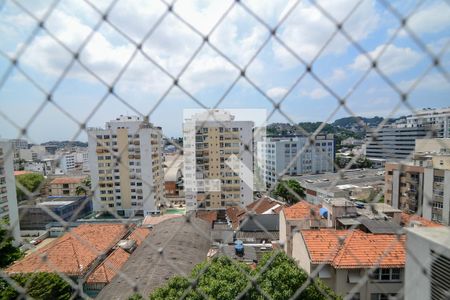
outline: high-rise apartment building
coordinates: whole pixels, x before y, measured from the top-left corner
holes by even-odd
[[[210,110],[194,115],[184,121],[183,127],[184,137],[184,181],[186,205],[187,210],[194,210],[198,208],[215,209],[222,209],[230,206],[247,205],[253,201],[253,131],[254,123],[250,121],[237,121],[229,112],[222,110]]]
[[[290,137],[267,137],[257,143],[257,158],[259,171],[267,187],[277,183],[277,176],[280,174],[293,175],[322,173],[327,172],[333,172],[334,168],[335,149],[334,136],[331,134],[327,135],[318,135],[311,143],[309,137],[298,136]]]
[[[416,150],[411,160],[400,163],[387,163],[385,167],[385,202],[395,207],[411,213],[417,213],[426,218],[444,224],[450,224],[450,139],[423,139],[417,141]],[[434,147],[435,151],[431,151]]]
[[[366,148],[366,156],[370,158],[390,160],[401,160],[409,157],[414,152],[415,140],[425,138],[446,138],[450,137],[450,108],[445,108],[441,109],[425,109],[417,111],[414,115],[409,116],[403,121],[399,123],[384,126],[379,129],[368,129],[366,136],[367,143]],[[373,135],[376,139],[372,140]]]
[[[415,127],[434,126],[437,132],[436,136],[440,138],[450,138],[450,106],[449,108],[435,109],[424,109],[417,111],[414,115],[406,117],[406,122],[409,127]]]
[[[20,232],[18,210],[15,181],[13,164],[14,150],[11,142],[2,140],[0,140],[0,219],[9,218],[9,223],[11,227],[13,236],[16,241],[20,240]]]
[[[163,184],[162,145],[161,140],[162,132],[161,128],[153,126],[147,119],[135,116],[122,116],[105,124],[105,128],[89,128],[89,152],[88,157],[91,174],[92,188],[94,189],[93,210],[98,211],[115,210],[117,214],[129,217],[135,215],[148,215],[159,211],[159,205],[163,203],[164,182]]]

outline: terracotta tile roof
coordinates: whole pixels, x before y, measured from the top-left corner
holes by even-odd
[[[250,204],[246,207],[248,211],[253,211],[257,214],[268,213],[276,213],[276,209],[280,208],[280,207],[284,206],[283,203],[269,197],[263,197],[259,199]]]
[[[357,230],[345,239],[344,244],[333,261],[333,266],[336,268],[349,268],[372,267],[376,266],[383,268],[387,268],[404,267],[406,254],[405,245],[406,236],[404,235],[398,236],[394,234],[377,234],[367,233]]]
[[[130,241],[131,239],[136,241],[137,246],[139,246],[145,238],[149,235],[151,230],[148,228],[142,227],[138,227],[132,232],[128,238]]]
[[[409,227],[413,225],[415,223],[420,223],[421,226],[428,227],[440,227],[444,225],[442,225],[437,223],[426,219],[417,215],[411,214],[409,214],[402,212],[401,217],[401,225],[405,227]]]
[[[67,275],[78,276],[83,274],[100,254],[107,251],[121,239],[127,231],[124,224],[82,224],[49,244],[26,257],[18,261],[5,270],[8,273],[27,273],[39,271],[44,272],[52,272],[56,271],[64,273]],[[46,257],[45,262],[41,257]]]
[[[301,201],[289,207],[285,208],[283,208],[283,211],[287,220],[291,220],[312,219],[319,219],[319,207],[316,205],[311,204],[305,200],[301,200]]]
[[[227,208],[226,213],[232,224],[232,228],[238,228],[241,220],[245,218],[247,211],[252,212],[256,214],[265,214],[263,213],[272,214],[277,214],[285,207],[287,207],[283,203],[269,197],[262,197],[248,205],[244,208],[240,207],[231,207]]]
[[[50,184],[77,184],[81,183],[84,178],[85,180],[85,177],[60,177],[52,180]]]
[[[26,171],[22,170],[20,171],[14,171],[14,176],[18,176],[22,175],[34,173],[31,171]]]
[[[322,229],[320,230],[302,230],[301,232],[310,256],[312,264],[331,263],[337,254],[339,250],[341,245],[345,239],[345,237],[351,233],[347,230]]]
[[[104,283],[106,284],[110,282],[128,259],[130,256],[130,254],[124,250],[122,248],[118,247],[89,275],[87,279],[87,283]]]
[[[387,268],[404,267],[406,254],[405,253],[405,235],[398,236],[394,234],[378,234],[366,233],[359,230],[345,230],[326,229],[322,230],[302,230],[301,233],[311,258],[311,262],[315,264],[322,263],[329,263],[336,268],[363,268],[378,267]]]
[[[183,216],[180,214],[165,214],[167,215],[153,216],[146,216],[143,222],[143,225],[155,225],[160,223],[166,220],[181,217],[179,216]]]
[[[217,220],[217,215],[218,217],[217,211],[201,211],[201,210],[196,212],[196,217],[209,222],[212,223]]]

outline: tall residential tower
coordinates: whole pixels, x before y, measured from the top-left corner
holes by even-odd
[[[122,116],[105,124],[105,128],[89,128],[89,164],[94,192],[93,211],[100,211],[113,210],[119,215],[127,217],[135,215],[148,215],[159,211],[159,206],[163,201],[163,186],[162,147],[161,141],[162,131],[160,127],[155,127],[144,118],[135,116]]]
[[[184,179],[186,206],[187,210],[194,210],[198,208],[213,209],[221,209],[231,206],[245,206],[253,201],[253,131],[254,123],[250,121],[237,121],[229,112],[222,110],[205,110],[205,112],[196,114],[184,121]]]

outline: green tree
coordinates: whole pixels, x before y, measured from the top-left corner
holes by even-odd
[[[92,190],[91,189],[91,181],[90,177],[86,177],[81,183],[81,185],[77,186],[75,192],[78,195],[82,195],[87,196],[88,191]]]
[[[292,180],[283,180],[279,182],[272,193],[274,197],[280,197],[284,199],[288,204],[294,204],[300,201],[301,199],[299,198],[303,198],[306,196],[305,193],[304,188],[300,185],[298,181],[294,180],[290,179]]]
[[[183,296],[187,299],[193,300],[202,299],[204,295],[212,299],[234,299],[242,294],[242,299],[261,300],[265,298],[252,283],[252,277],[259,288],[273,299],[287,299],[294,295],[297,291],[308,279],[308,275],[296,265],[296,263],[283,252],[271,252],[264,255],[256,269],[252,269],[248,265],[234,261],[224,256],[217,257],[210,262],[203,262],[195,267],[188,278],[179,276],[172,277],[165,285],[155,290],[150,296],[150,300],[177,299]],[[313,280],[299,295],[298,299],[338,299],[332,290],[319,280]]]
[[[61,300],[70,299],[72,294],[72,289],[70,285],[56,273],[52,273],[38,272],[39,273],[18,274],[12,275],[11,279],[15,281],[20,287],[26,287],[26,295],[34,299],[47,300],[54,300],[52,299]],[[4,300],[15,299],[19,296],[19,293],[8,283],[4,280],[0,278],[0,299]]]
[[[20,175],[16,177],[16,181],[22,185],[28,192],[32,193],[36,191],[44,180],[44,176],[40,174],[34,173],[29,173],[31,174],[26,174]],[[18,185],[16,188],[17,196],[17,198],[19,201],[28,199],[26,194]]]
[[[13,238],[8,235],[8,231],[6,225],[0,222],[0,268],[4,268],[6,267],[16,260],[21,258],[25,254],[18,248],[13,245]]]

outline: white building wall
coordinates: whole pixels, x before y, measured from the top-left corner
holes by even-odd
[[[4,161],[0,165],[0,218],[9,217],[9,223],[12,228],[12,234],[15,240],[19,242],[20,240],[20,228],[18,212],[18,208],[14,172],[14,165],[13,163],[14,153],[11,142],[7,141],[0,141],[0,147],[2,154],[0,155],[0,159]]]

